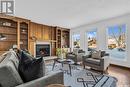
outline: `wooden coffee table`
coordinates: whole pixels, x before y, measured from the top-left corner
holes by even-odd
[[[46,86],[48,87],[66,87],[64,85],[60,84],[52,84],[50,85]]]

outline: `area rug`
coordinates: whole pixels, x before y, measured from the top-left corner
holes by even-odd
[[[56,64],[54,70],[52,71],[52,69],[53,63],[49,63],[51,64],[47,64],[46,67],[48,71],[49,72],[62,71],[64,72],[64,85],[68,87],[116,87],[116,82],[117,82],[116,78],[106,75],[102,75],[101,73],[93,71],[87,69],[83,69],[81,66],[77,65],[71,65],[72,69],[71,72],[72,70],[72,77],[69,73],[69,68],[67,64],[64,64],[63,68],[62,65],[59,63]]]

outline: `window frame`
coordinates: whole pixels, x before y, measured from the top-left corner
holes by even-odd
[[[109,48],[108,47],[109,43],[108,45],[109,33],[108,35],[109,29],[108,31],[109,27],[120,26],[126,25],[125,26],[125,30],[126,28],[125,34],[125,38],[126,46],[125,50],[126,49],[124,58],[120,59],[120,58],[110,56],[110,59],[115,60],[123,61],[127,61],[127,59],[128,51],[127,53],[128,47],[128,38],[127,34],[128,34],[127,24],[123,23],[122,24],[118,24],[110,25],[106,27],[106,50],[108,51]]]

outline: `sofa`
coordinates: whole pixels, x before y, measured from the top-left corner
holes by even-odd
[[[5,58],[0,62],[0,87],[46,87],[47,85],[54,84],[64,84],[63,77],[63,72],[54,72],[50,73],[48,72],[47,74],[45,67],[44,68],[45,76],[41,77],[42,78],[35,79],[35,80],[24,83],[20,76],[18,72],[18,69],[19,61],[15,52],[14,51],[11,51],[7,52],[4,56],[2,54],[2,58],[3,57]],[[42,65],[45,66],[45,65],[46,64]]]
[[[85,50],[84,52],[83,50],[79,48],[75,48],[74,47],[73,52],[70,52],[66,54],[66,58],[68,59],[72,59],[77,65],[78,62],[82,62],[82,56],[86,55],[85,54]]]
[[[103,73],[107,73],[107,70],[110,64],[109,54],[108,54],[104,51],[102,51],[98,53],[90,53],[89,55],[83,56],[83,63],[84,69],[86,65],[87,66],[91,67],[91,68],[102,72]],[[100,53],[100,54],[99,55],[99,53]]]

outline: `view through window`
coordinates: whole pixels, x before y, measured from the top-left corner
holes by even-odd
[[[80,46],[80,34],[74,34],[72,35],[73,41],[73,47],[75,48],[79,48]]]
[[[91,51],[96,49],[97,47],[97,32],[95,31],[91,31],[87,32],[87,39],[88,47],[88,51]]]
[[[126,55],[126,25],[118,25],[114,26],[108,27],[108,51],[110,54],[111,58],[122,59],[124,59]]]

